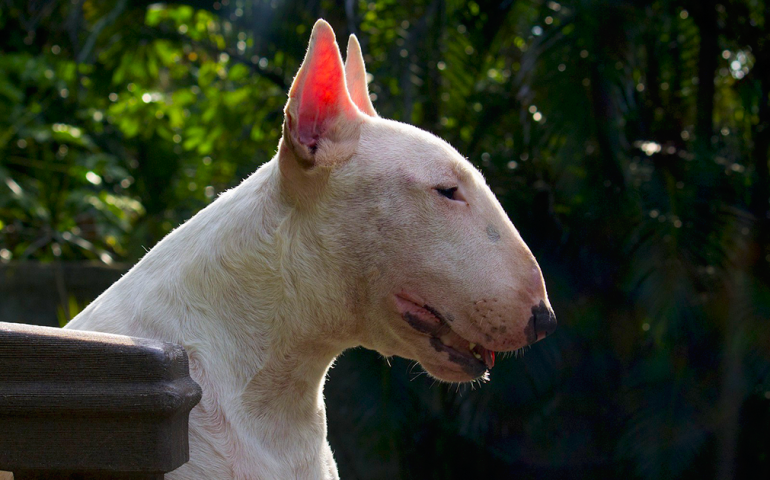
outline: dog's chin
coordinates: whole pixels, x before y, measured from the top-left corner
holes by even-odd
[[[438,361],[423,359],[417,359],[424,370],[432,377],[440,381],[455,383],[464,383],[473,381],[479,379],[488,379],[488,371],[485,366],[470,366],[458,363],[452,360]]]

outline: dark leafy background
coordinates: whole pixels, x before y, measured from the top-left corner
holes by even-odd
[[[0,0],[0,260],[134,262],[166,233],[273,156],[277,143],[288,86],[302,59],[312,23],[321,16],[331,22],[341,39],[355,32],[363,44],[376,106],[382,116],[412,123],[446,138],[480,168],[541,263],[560,325],[556,335],[495,366],[491,382],[474,388],[436,384],[411,363],[394,358],[390,365],[374,353],[358,349],[344,354],[331,372],[326,391],[331,442],[344,479],[553,478],[695,479],[770,478],[770,221],[768,217],[770,122],[770,3],[766,0],[598,0],[354,1],[193,1],[169,4],[138,1]]]

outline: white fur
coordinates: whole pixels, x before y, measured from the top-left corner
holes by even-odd
[[[288,120],[277,156],[162,240],[133,268],[70,323],[68,327],[159,339],[182,344],[188,352],[192,377],[203,387],[203,399],[190,416],[190,461],[166,477],[170,479],[338,479],[335,462],[326,439],[325,409],[322,391],[325,376],[336,355],[359,344],[386,354],[418,359],[431,374],[451,382],[471,379],[402,319],[393,296],[404,291],[453,317],[452,331],[495,350],[513,350],[527,343],[523,332],[532,306],[547,298],[538,265],[478,172],[447,143],[418,129],[353,109],[333,121],[313,155],[294,136]],[[437,195],[435,186],[456,184],[466,202],[456,202]],[[291,117],[299,109],[293,91],[286,113]],[[500,241],[491,242],[486,229],[492,224],[499,233]]]

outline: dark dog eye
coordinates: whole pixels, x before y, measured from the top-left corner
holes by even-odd
[[[452,200],[456,200],[455,195],[458,189],[458,187],[454,187],[446,188],[436,187],[435,190],[441,195],[447,198]]]

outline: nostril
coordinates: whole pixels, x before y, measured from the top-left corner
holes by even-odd
[[[533,315],[536,317],[536,329],[537,333],[544,333],[548,335],[552,334],[556,329],[557,325],[557,321],[553,311],[545,305],[544,301],[541,300],[538,306],[532,308]]]
[[[532,315],[525,330],[526,335],[529,343],[533,343],[553,333],[556,329],[557,323],[555,315],[542,299],[538,305],[532,307]]]

